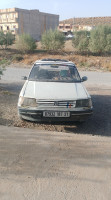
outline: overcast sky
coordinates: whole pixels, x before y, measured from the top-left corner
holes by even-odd
[[[97,16],[95,17],[102,16],[111,16],[111,0],[0,0],[0,9],[11,8],[15,7],[19,8],[28,9],[38,9],[42,12],[44,12],[58,14],[60,15],[60,20],[67,19],[75,17],[92,17]]]

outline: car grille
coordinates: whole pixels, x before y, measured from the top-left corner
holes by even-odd
[[[72,107],[75,107],[76,105],[76,101],[69,101],[71,100],[67,101],[45,101],[39,100],[41,101],[37,101],[38,106],[43,107],[68,107],[66,108],[70,107],[68,108]]]

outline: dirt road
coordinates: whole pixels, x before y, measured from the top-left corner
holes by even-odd
[[[0,81],[7,83],[19,82],[23,83],[22,79],[20,79],[24,76],[28,76],[28,75],[30,71],[31,65],[27,68],[26,68],[25,64],[23,69],[23,66],[22,68],[20,64],[18,65],[14,64],[16,65],[13,65],[13,67],[7,67],[5,72],[4,70],[4,75],[2,76],[2,80]],[[88,81],[84,83],[88,86],[89,85],[93,86],[94,85],[103,85],[111,87],[111,72],[89,71],[79,71],[81,76],[82,78],[82,76],[86,76],[88,77]]]
[[[111,138],[107,137],[102,137],[87,135],[59,132],[51,132],[34,130],[30,129],[12,128],[0,126],[0,199],[3,200],[58,200],[56,199],[65,200],[107,200],[111,200]]]

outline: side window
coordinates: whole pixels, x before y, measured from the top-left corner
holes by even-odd
[[[76,80],[80,80],[80,77],[78,72],[76,68],[75,67],[71,67],[70,70],[71,77]]]

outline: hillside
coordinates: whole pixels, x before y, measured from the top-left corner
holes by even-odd
[[[77,25],[85,25],[96,26],[101,24],[102,26],[104,24],[111,25],[111,17],[89,17],[87,18],[72,18],[61,21],[59,22],[62,23],[71,24],[76,26]]]

